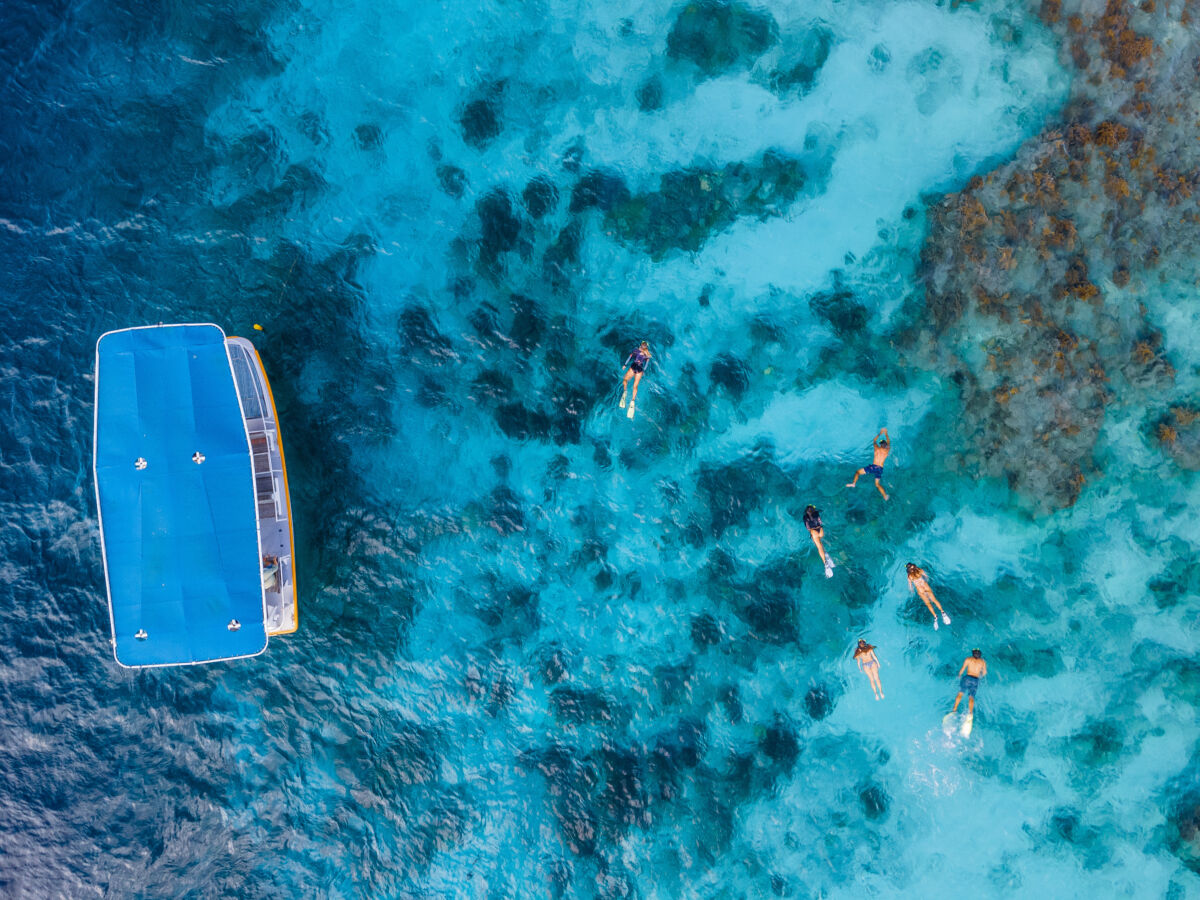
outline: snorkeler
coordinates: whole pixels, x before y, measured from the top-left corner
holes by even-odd
[[[851,483],[845,486],[854,488],[859,477],[864,474],[874,477],[876,487],[886,501],[890,498],[882,486],[880,481],[883,471],[883,465],[890,451],[890,444],[886,427],[881,429],[873,440],[874,453],[872,464],[857,470]]]
[[[879,662],[874,652],[875,646],[868,644],[864,639],[860,639],[853,655],[859,667],[867,676],[871,684],[876,700],[884,699],[879,673]]]
[[[810,504],[805,509],[803,515],[803,521],[813,541],[816,546],[825,569],[826,578],[832,577],[834,565],[832,559],[828,556],[823,544],[824,532],[823,525],[820,515],[820,511],[814,506]]]
[[[938,601],[927,581],[927,576],[924,570],[910,562],[905,565],[910,592],[914,589],[923,601],[933,617],[934,630],[938,630],[938,613],[940,612],[944,623],[949,625],[951,620]],[[934,610],[934,606],[938,607],[936,613]]]
[[[647,342],[643,341],[625,362],[628,368],[625,372],[622,384],[622,394],[619,404],[619,408],[626,408],[626,397],[629,380],[633,378],[633,392],[628,404],[627,418],[632,419],[634,415],[638,387],[646,366],[651,358]]]
[[[983,658],[979,649],[973,649],[970,657],[965,659],[959,672],[960,680],[960,690],[955,699],[952,712],[956,712],[964,692],[969,693],[968,716],[972,718],[979,679],[987,675],[987,665]]]

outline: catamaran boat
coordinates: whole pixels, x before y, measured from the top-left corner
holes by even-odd
[[[130,328],[106,333],[98,340],[95,382],[94,472],[115,659],[121,666],[138,667],[204,663],[256,655],[266,648],[269,637],[294,632],[298,624],[290,501],[284,456],[272,394],[257,351],[246,338],[228,337],[213,323]]]

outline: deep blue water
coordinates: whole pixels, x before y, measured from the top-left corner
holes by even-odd
[[[664,3],[82,3],[13,1],[0,13],[0,578],[0,895],[16,897],[487,897],[1200,896],[1178,815],[1196,776],[1195,481],[1147,439],[1140,409],[1109,412],[1079,502],[1052,513],[1009,484],[964,470],[959,442],[986,425],[961,406],[952,373],[927,366],[922,254],[932,202],[1003,163],[1063,115],[1073,77],[1048,29],[1021,3],[833,2],[752,7]],[[301,629],[255,660],[183,670],[123,671],[112,661],[90,467],[94,341],[105,330],[160,321],[211,321],[257,340],[283,419],[296,528]],[[1180,398],[1195,392],[1200,355],[1186,265],[1108,295],[1114,320],[1141,310],[1163,328]],[[979,645],[991,666],[969,740],[942,731],[960,660]],[[869,481],[844,489],[881,424],[895,437],[885,505]],[[622,360],[641,338],[656,352],[631,423],[616,406]],[[922,563],[954,623],[935,632],[902,577],[906,560]],[[837,571],[827,581],[800,519],[805,503],[821,506]],[[858,636],[878,645],[886,700],[876,702],[849,655]]]

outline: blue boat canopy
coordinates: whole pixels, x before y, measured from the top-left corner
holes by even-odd
[[[214,324],[147,327],[108,332],[97,343],[94,463],[101,532],[116,661],[132,667],[208,662],[254,655],[264,651],[267,641],[251,453],[223,331]]]

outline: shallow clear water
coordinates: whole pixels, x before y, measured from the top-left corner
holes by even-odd
[[[8,4],[1,10],[0,97],[9,113],[0,127],[0,629],[0,885],[7,896],[648,896],[1190,896],[1200,881],[1182,862],[1170,818],[1195,781],[1197,666],[1191,555],[1200,538],[1195,482],[1147,439],[1142,409],[1114,407],[1104,418],[1087,482],[1073,507],[1034,515],[1013,487],[965,468],[958,443],[984,427],[962,406],[950,372],[925,366],[922,253],[929,204],[1007,160],[1062,113],[1072,83],[1053,36],[1023,5],[837,2],[755,8],[649,3],[430,4],[316,1],[288,4]],[[295,512],[302,629],[253,661],[131,674],[112,662],[90,470],[93,341],[106,329],[160,321],[211,321],[256,339],[280,404]],[[1161,330],[1179,397],[1196,389],[1194,274],[1185,267],[1107,295],[1114,318],[1142,304]],[[961,659],[978,645],[990,662],[970,739],[943,732]],[[617,407],[621,361],[643,337],[656,353],[631,423]],[[843,489],[880,425],[895,437],[884,504],[868,481]],[[904,561],[921,562],[954,622],[935,631],[902,577]],[[827,581],[799,516],[807,502],[822,508],[836,571]],[[887,700],[876,702],[849,655],[858,636],[877,644]]]

